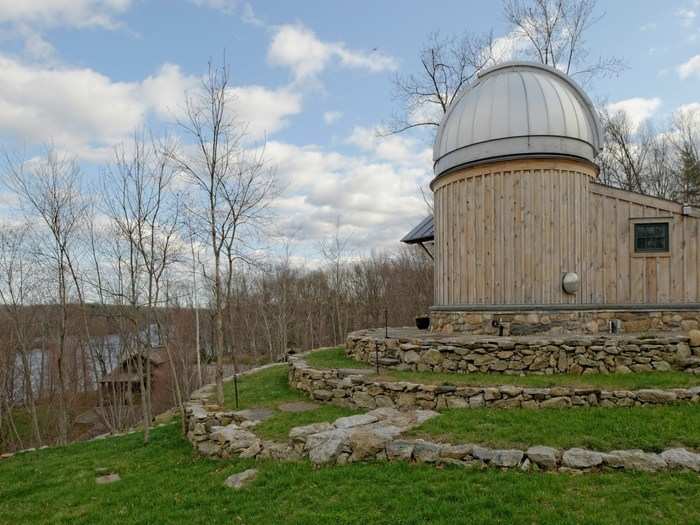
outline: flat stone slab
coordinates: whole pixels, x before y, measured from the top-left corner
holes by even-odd
[[[314,403],[303,401],[299,401],[297,402],[293,402],[283,403],[278,405],[278,409],[283,412],[289,412],[294,413],[305,412],[314,410],[320,406]]]
[[[121,481],[119,474],[115,473],[111,474],[110,474],[103,476],[97,477],[95,480],[98,485],[103,485],[110,484],[116,482]]]
[[[224,483],[226,487],[232,488],[237,490],[242,488],[251,482],[256,479],[258,473],[257,469],[249,469],[244,471],[230,476],[226,479]]]
[[[256,421],[260,422],[270,418],[275,414],[274,410],[266,408],[252,408],[250,409],[240,410],[232,413],[234,416],[243,420],[250,421]]]

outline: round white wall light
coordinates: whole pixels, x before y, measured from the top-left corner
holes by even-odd
[[[572,272],[568,272],[563,275],[562,281],[562,286],[564,291],[568,294],[575,294],[578,290],[580,282],[580,279],[577,273]]]

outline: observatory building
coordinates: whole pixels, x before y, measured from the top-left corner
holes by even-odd
[[[433,243],[435,294],[430,314],[433,331],[446,332],[492,333],[500,322],[511,335],[534,333],[634,331],[679,328],[697,328],[700,317],[700,209],[603,185],[597,182],[598,170],[595,160],[603,141],[602,131],[593,105],[582,89],[569,77],[555,69],[539,64],[512,61],[486,70],[452,102],[440,125],[434,147],[434,216],[426,219],[401,240],[408,243]]]

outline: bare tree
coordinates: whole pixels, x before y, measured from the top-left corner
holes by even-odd
[[[42,250],[42,255],[52,262],[57,280],[56,292],[61,313],[57,341],[57,367],[59,383],[59,443],[66,443],[68,439],[69,423],[66,372],[66,342],[71,274],[71,261],[75,259],[73,252],[80,221],[83,216],[84,208],[80,192],[80,170],[75,159],[59,155],[54,149],[48,148],[43,158],[26,162],[6,154],[6,179],[11,187],[21,198],[27,211],[38,216],[48,230],[51,243]]]
[[[34,441],[39,447],[42,443],[42,439],[35,396],[31,349],[34,334],[31,328],[36,322],[33,315],[35,310],[30,307],[33,299],[32,294],[35,282],[32,282],[32,275],[36,276],[37,268],[32,266],[27,247],[27,242],[25,233],[26,225],[19,227],[5,227],[0,233],[0,299],[11,324],[15,347],[20,358],[23,381],[23,394],[22,399],[29,413]]]
[[[692,204],[700,204],[700,113],[696,110],[677,111],[673,118],[669,137],[673,144],[677,158],[677,164],[676,168],[678,179],[678,198],[685,203]]]
[[[214,326],[216,359],[216,399],[221,406],[224,402],[223,382],[225,341],[224,318],[226,287],[223,276],[225,261],[231,275],[234,262],[242,258],[241,246],[245,245],[244,235],[259,218],[271,194],[271,178],[265,169],[262,155],[253,159],[243,145],[247,127],[237,119],[227,64],[216,66],[210,63],[208,74],[195,93],[188,95],[184,118],[178,121],[179,127],[192,142],[191,149],[172,154],[172,159],[196,190],[197,197],[190,211],[201,226],[200,231],[205,232],[212,262],[211,274],[213,297],[212,321]]]
[[[436,129],[443,115],[460,90],[471,82],[482,69],[493,63],[493,34],[477,36],[466,33],[460,37],[443,36],[438,33],[431,33],[419,54],[420,66],[416,73],[405,75],[398,75],[393,79],[394,95],[401,105],[400,111],[389,124],[390,133],[400,133],[416,127],[431,127]]]
[[[625,66],[619,58],[611,57],[599,57],[591,59],[591,54],[586,42],[586,34],[593,25],[602,19],[602,15],[596,15],[596,0],[504,0],[503,7],[505,18],[514,30],[513,37],[524,42],[524,51],[526,55],[543,64],[549,65],[579,79],[582,83],[586,83],[593,77],[618,73]]]

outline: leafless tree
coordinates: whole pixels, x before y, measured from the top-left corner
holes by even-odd
[[[438,33],[431,33],[419,54],[420,65],[416,73],[405,75],[398,74],[394,79],[394,95],[401,107],[399,113],[395,115],[389,125],[389,133],[400,133],[413,128],[422,127],[437,128],[443,115],[461,88],[469,84],[483,68],[493,63],[493,34],[477,36],[466,33],[460,37],[443,36]]]
[[[42,443],[42,438],[36,404],[31,351],[34,333],[32,329],[36,321],[33,317],[35,310],[30,307],[33,299],[32,294],[36,281],[32,281],[32,274],[36,279],[38,269],[32,265],[32,259],[27,248],[26,225],[18,227],[6,226],[0,233],[0,301],[11,324],[15,347],[20,358],[23,381],[23,394],[22,399],[29,413],[34,441],[39,447]]]
[[[57,367],[60,391],[59,398],[59,442],[66,443],[68,439],[69,425],[66,367],[66,343],[69,295],[72,277],[70,269],[76,257],[74,252],[79,226],[84,210],[80,189],[80,169],[75,159],[59,155],[53,148],[49,148],[41,159],[26,161],[6,155],[6,179],[11,188],[19,195],[27,212],[39,217],[48,231],[51,243],[42,250],[42,255],[48,259],[53,265],[57,281],[56,291],[61,313],[57,341]]]
[[[229,275],[234,262],[242,257],[241,247],[245,244],[244,233],[257,220],[269,199],[272,186],[262,158],[252,158],[243,143],[246,136],[246,127],[235,115],[235,100],[232,95],[228,65],[216,66],[210,63],[208,74],[196,92],[188,95],[184,118],[178,121],[179,126],[191,143],[183,150],[172,154],[171,158],[195,189],[198,197],[190,211],[201,226],[198,230],[206,233],[212,264],[210,276],[212,282],[213,302],[212,318],[215,332],[216,370],[216,399],[221,406],[224,402],[223,380],[225,340],[224,315],[226,296],[226,285],[224,281],[225,263],[229,263]]]
[[[586,40],[586,34],[593,25],[602,19],[602,14],[596,14],[596,0],[504,0],[503,9],[506,20],[513,28],[512,37],[524,42],[524,53],[539,62],[549,65],[577,78],[584,84],[594,77],[618,73],[625,66],[618,57],[602,57],[592,58]]]
[[[668,136],[673,145],[677,158],[677,164],[676,169],[678,177],[678,199],[689,204],[700,204],[700,112],[696,110],[677,111],[673,116],[670,132]]]

